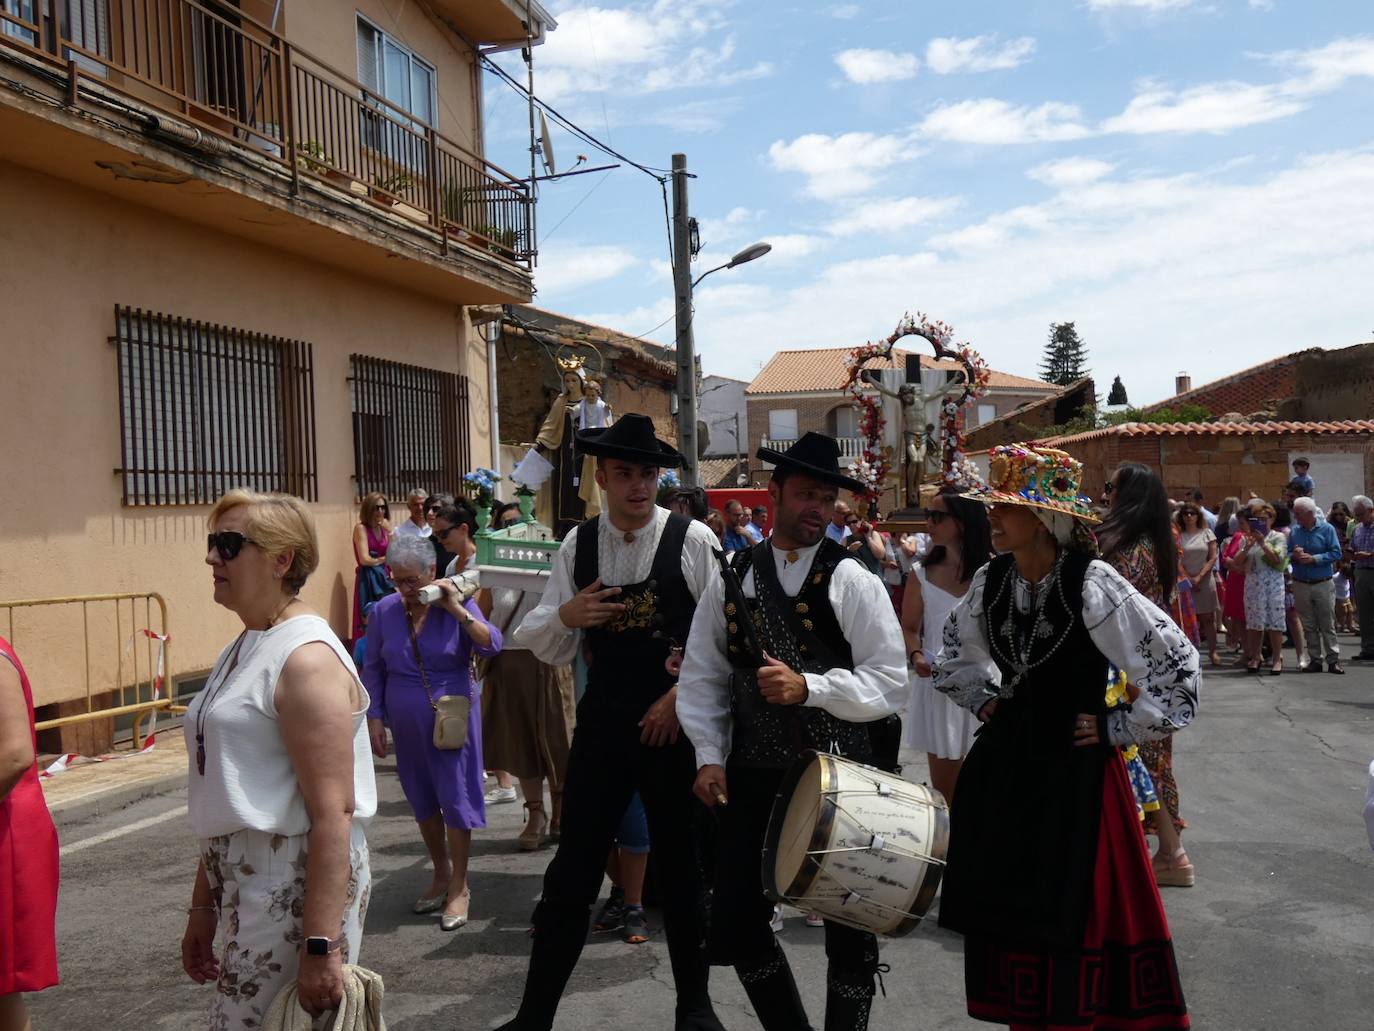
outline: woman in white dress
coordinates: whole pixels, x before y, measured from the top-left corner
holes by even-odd
[[[903,596],[901,619],[908,656],[911,693],[906,722],[906,745],[927,753],[932,786],[951,801],[960,766],[979,723],[974,715],[934,689],[931,678],[932,666],[940,650],[944,624],[967,590],[974,575],[991,557],[990,531],[985,505],[960,497],[957,489],[947,488],[931,497],[926,505],[930,543],[925,559],[913,568]]]

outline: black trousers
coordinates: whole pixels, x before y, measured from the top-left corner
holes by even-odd
[[[545,1031],[552,1027],[556,1008],[585,942],[591,909],[598,896],[606,861],[620,822],[633,793],[638,790],[646,811],[652,852],[663,886],[662,910],[677,995],[678,1029],[718,1029],[707,991],[708,969],[704,950],[705,922],[700,902],[701,881],[692,810],[696,802],[691,790],[696,773],[694,750],[683,735],[672,745],[655,749],[640,743],[639,716],[597,706],[594,699],[584,699],[579,709],[564,785],[561,842],[545,874],[542,899],[535,910],[532,956],[520,1013],[509,1027],[529,1031]]]
[[[761,855],[769,816],[785,771],[732,766],[727,769],[728,806],[718,808],[718,845],[709,952],[713,963],[734,966],[746,985],[754,973],[777,962],[780,952],[770,925],[774,905],[763,893]],[[826,920],[824,927],[830,994],[839,986],[864,988],[871,998],[878,961],[877,941],[875,935]]]

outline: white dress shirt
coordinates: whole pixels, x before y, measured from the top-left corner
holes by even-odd
[[[432,527],[426,523],[417,526],[411,519],[407,518],[393,529],[392,535],[397,537],[410,536],[421,538],[429,538],[432,534]]]
[[[573,581],[578,533],[574,530],[563,540],[546,588],[538,605],[523,618],[513,637],[514,647],[529,649],[542,661],[550,665],[566,665],[574,661],[583,631],[565,626],[559,614],[559,608],[579,591]],[[608,512],[600,514],[598,530],[598,573],[603,587],[632,585],[647,580],[670,512],[656,506],[652,522],[633,533],[633,542],[625,543],[625,530],[615,527]],[[680,560],[683,574],[692,597],[700,600],[710,581],[719,579],[714,552],[720,546],[714,532],[703,522],[693,521],[688,529]]]
[[[907,694],[907,667],[902,632],[883,580],[870,574],[858,561],[843,561],[836,567],[828,587],[828,597],[853,657],[854,670],[835,668],[823,673],[804,673],[809,695],[802,705],[822,708],[841,720],[871,722],[903,709]],[[723,583],[717,570],[696,609],[679,680],[676,706],[679,721],[696,749],[697,766],[724,764],[730,752],[732,733],[729,687],[731,665],[728,658]],[[787,562],[787,552],[772,547],[780,584],[788,597],[795,597],[804,586],[820,544],[797,550],[797,562]],[[755,597],[753,569],[749,570],[742,585],[745,597]]]

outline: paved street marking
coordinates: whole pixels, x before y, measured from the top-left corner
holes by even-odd
[[[61,847],[60,855],[65,856],[145,829],[187,814],[187,806],[183,805],[177,808],[162,814],[144,819]]]

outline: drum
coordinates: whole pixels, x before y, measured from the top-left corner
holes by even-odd
[[[787,772],[772,809],[763,852],[763,884],[768,897],[858,929],[891,936],[905,935],[921,921],[933,902],[944,868],[949,833],[948,806],[938,791],[905,781],[893,774],[832,755],[809,752]]]

